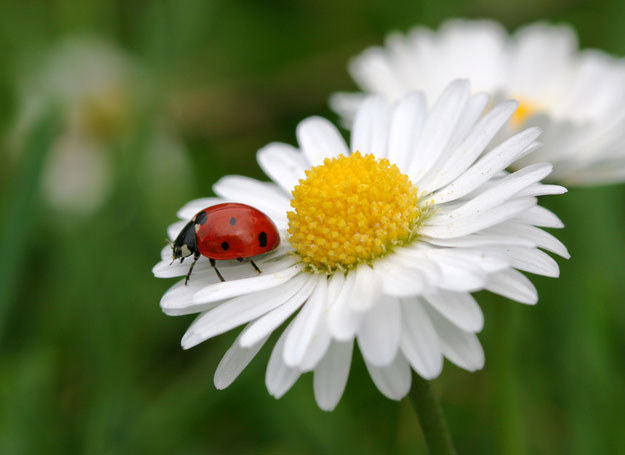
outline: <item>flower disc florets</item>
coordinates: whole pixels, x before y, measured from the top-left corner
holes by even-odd
[[[369,262],[386,254],[393,246],[406,244],[414,239],[418,225],[423,217],[423,210],[419,207],[418,191],[408,177],[386,159],[377,160],[373,155],[362,155],[357,152],[347,157],[340,155],[333,159],[326,158],[323,164],[312,168],[293,190],[291,204],[294,210],[288,213],[290,242],[301,258],[312,270],[329,273],[354,267],[357,263]]]

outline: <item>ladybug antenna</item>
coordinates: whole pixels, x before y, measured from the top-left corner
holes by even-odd
[[[174,247],[173,244],[169,238],[166,238],[165,240],[166,242],[172,249],[172,251]],[[170,267],[173,264],[176,259],[175,255],[172,254],[172,260],[169,265]]]

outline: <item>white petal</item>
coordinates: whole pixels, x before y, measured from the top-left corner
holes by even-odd
[[[406,267],[417,270],[425,277],[425,281],[429,283],[435,283],[442,278],[443,273],[438,263],[434,260],[428,257],[429,252],[433,249],[431,246],[423,243],[414,246],[402,248],[397,248],[393,257],[393,262],[398,261]]]
[[[267,389],[270,394],[277,399],[283,396],[294,384],[300,376],[300,372],[295,368],[291,368],[286,365],[283,360],[283,354],[284,344],[289,332],[291,326],[289,325],[282,334],[274,347],[267,367],[265,380]]]
[[[535,243],[529,240],[506,234],[495,234],[487,230],[483,230],[475,234],[470,234],[466,236],[448,239],[438,239],[426,237],[422,238],[424,242],[427,242],[434,245],[448,247],[471,248],[496,245],[532,246],[536,246]],[[506,224],[502,223],[496,227]]]
[[[170,259],[157,263],[152,270],[155,276],[159,278],[163,278],[182,277],[187,275],[193,258],[188,258],[182,263],[178,260],[172,263]],[[217,261],[216,266],[227,281],[242,279],[247,277],[256,275],[250,264],[233,261]],[[203,282],[205,287],[211,284],[219,283],[219,279],[209,261],[206,257],[200,256],[194,267],[189,283],[199,280]]]
[[[366,92],[373,93],[385,93],[389,98],[393,99],[401,97],[404,86],[386,57],[384,50],[378,47],[371,47],[349,62],[349,70],[355,80]]]
[[[363,356],[372,365],[379,367],[389,365],[396,356],[401,332],[401,315],[399,301],[395,298],[382,296],[366,314],[358,331],[358,343]]]
[[[484,212],[504,202],[526,187],[534,183],[539,181],[550,173],[552,169],[552,165],[547,163],[540,163],[528,166],[501,179],[491,188],[485,191],[465,204],[449,213],[447,217],[451,219],[474,215]]]
[[[290,258],[278,261],[276,267],[282,268],[275,272],[271,273],[266,272],[261,275],[238,280],[221,282],[208,286],[194,294],[193,299],[193,303],[206,303],[247,294],[272,288],[288,281],[300,272],[300,267],[297,265],[291,265],[294,259]]]
[[[213,191],[218,195],[228,200],[253,206],[264,213],[269,216],[279,229],[284,229],[287,227],[286,214],[290,209],[289,196],[273,183],[259,181],[248,177],[231,175],[223,177],[213,185]]]
[[[315,287],[312,294],[291,325],[291,329],[289,334],[286,339],[284,349],[284,362],[291,367],[296,367],[303,359],[313,338],[315,331],[322,316],[326,301],[327,295],[327,280],[325,276],[316,279]]]
[[[435,293],[426,294],[424,297],[440,314],[463,330],[469,332],[477,332],[481,331],[483,327],[484,319],[481,309],[473,297],[468,293],[439,290]]]
[[[425,279],[423,273],[416,269],[404,266],[404,263],[401,258],[391,255],[383,260],[378,261],[374,264],[374,268],[382,285],[382,292],[388,296],[401,297],[415,296],[421,293],[424,287]]]
[[[451,137],[445,154],[441,155],[441,158],[446,158],[442,161],[439,159],[438,163],[442,162],[446,163],[451,153],[448,152],[454,152],[457,148],[475,128],[476,123],[481,117],[491,100],[489,94],[485,92],[481,92],[470,96],[459,119],[458,124]]]
[[[266,174],[284,190],[289,194],[298,183],[299,179],[305,178],[305,170],[309,168],[306,158],[294,147],[287,144],[279,143],[270,143],[258,151],[257,156],[257,160],[260,166]]]
[[[537,274],[550,277],[559,277],[559,268],[557,262],[547,254],[535,248],[509,247],[506,250],[512,260],[511,264],[514,268],[531,273]]]
[[[445,89],[436,102],[428,116],[415,148],[415,153],[409,167],[409,175],[413,183],[418,182],[419,178],[429,171],[447,145],[469,96],[470,84],[465,80],[455,80]]]
[[[304,372],[314,369],[327,350],[332,338],[329,329],[328,317],[329,313],[328,310],[334,303],[342,291],[345,280],[344,274],[336,274],[328,279],[327,297],[324,305],[323,314],[317,326],[312,340],[304,357],[299,365],[299,369]]]
[[[419,189],[428,193],[433,191],[431,183],[439,178],[440,174],[447,165],[452,156],[456,154],[458,148],[473,130],[475,123],[483,113],[490,100],[490,96],[486,93],[479,93],[470,96],[458,120],[457,126],[453,131],[447,145],[436,161],[430,169],[419,181]]]
[[[281,305],[248,325],[241,334],[239,341],[242,347],[249,347],[270,334],[285,321],[303,304],[313,291],[316,280],[312,277],[309,277],[306,282],[294,295]]]
[[[182,315],[196,313],[210,310],[221,302],[213,302],[206,304],[192,304],[192,297],[198,290],[210,284],[218,281],[216,275],[213,279],[212,274],[207,277],[202,279],[196,279],[190,280],[186,286],[184,280],[179,281],[167,290],[161,299],[160,304],[161,308],[165,314],[172,316]]]
[[[368,371],[374,383],[383,395],[393,400],[401,400],[409,391],[411,384],[411,372],[410,367],[403,355],[398,352],[397,356],[391,364],[385,367],[377,367],[365,362]]]
[[[431,319],[439,338],[440,345],[443,353],[448,359],[457,365],[469,371],[475,371],[483,368],[485,360],[483,349],[476,335],[462,330],[449,322],[432,309],[425,307],[426,310]]]
[[[520,223],[506,222],[488,229],[488,233],[496,235],[502,234],[509,235],[529,243],[529,245],[516,245],[508,243],[511,246],[537,246],[567,259],[571,257],[565,245],[552,235],[537,227]]]
[[[328,103],[333,111],[336,111],[343,120],[342,122],[345,127],[349,129],[353,122],[353,118],[359,106],[363,102],[367,95],[360,93],[353,93],[339,92],[331,95]]]
[[[475,215],[453,220],[436,225],[428,223],[438,222],[435,214],[420,230],[420,234],[436,238],[451,238],[464,236],[490,227],[517,216],[528,210],[536,204],[536,199],[532,198],[521,198],[511,200],[485,213],[479,213]]]
[[[260,350],[267,340],[268,336],[260,340],[255,344],[247,348],[241,347],[240,342],[241,334],[235,341],[222,358],[215,372],[214,379],[214,384],[217,389],[221,390],[227,388],[240,374]]]
[[[489,275],[484,289],[522,303],[529,304],[536,304],[538,300],[537,290],[528,278],[515,269],[509,269]]]
[[[305,372],[313,370],[326,353],[332,339],[328,329],[327,318],[327,301],[324,313],[316,329],[311,342],[309,345],[304,357],[298,366],[301,372]]]
[[[167,231],[168,237],[171,241],[175,240],[180,233],[183,228],[188,224],[188,221],[178,221],[168,226]]]
[[[427,379],[432,379],[438,376],[442,370],[443,360],[439,340],[429,317],[423,308],[421,303],[416,299],[402,299],[402,325],[400,341],[400,346],[403,353],[408,360],[413,369],[421,376]]]
[[[465,172],[454,181],[436,193],[432,198],[437,204],[457,199],[471,192],[526,153],[540,133],[539,128],[530,128],[512,137],[485,155]]]
[[[517,197],[530,196],[557,195],[566,193],[568,190],[564,187],[559,185],[539,184],[537,183],[528,187],[516,194]]]
[[[564,226],[563,222],[552,212],[541,206],[535,206],[521,213],[514,218],[513,221],[517,221],[521,223],[542,227],[551,228],[563,228]]]
[[[400,170],[405,173],[408,172],[408,165],[412,155],[415,151],[416,142],[420,133],[426,117],[426,107],[424,97],[422,93],[417,93],[408,95],[396,104],[393,108],[391,115],[390,127],[388,145],[388,158],[391,163],[397,165]]]
[[[451,182],[468,169],[483,151],[499,130],[508,120],[518,105],[517,101],[509,100],[497,105],[482,118],[473,129],[467,138],[460,144],[449,158],[442,166],[441,170],[433,181],[426,186],[429,191],[434,191]]]
[[[356,277],[355,278],[354,291],[348,302],[349,308],[355,312],[366,312],[377,298],[380,293],[379,281],[377,276],[372,267],[367,264],[361,264],[354,270],[348,273],[355,273]]]
[[[181,209],[178,210],[177,215],[180,219],[188,221],[196,214],[200,211],[208,207],[222,203],[228,202],[220,198],[211,197],[202,198],[193,200],[184,205]]]
[[[472,291],[479,290],[483,285],[486,279],[487,273],[484,269],[478,266],[471,261],[461,257],[456,257],[452,254],[444,254],[453,252],[452,250],[448,251],[433,249],[428,252],[428,257],[437,264],[441,271],[440,277],[434,282],[437,287],[455,291]]]
[[[170,257],[169,259],[159,261],[152,269],[152,272],[156,278],[168,278],[184,276],[187,274],[191,263],[188,260],[181,264],[178,260],[172,263],[171,254],[171,248],[168,246]],[[211,268],[209,261],[205,257],[200,257],[194,268],[197,275],[197,271],[203,272]],[[208,274],[199,274],[208,276]]]
[[[344,140],[335,126],[330,122],[323,118],[314,116],[306,119],[299,123],[296,130],[296,134],[298,142],[310,166],[316,166],[322,164],[325,158],[332,158],[341,155],[348,156],[348,150]]]
[[[363,155],[372,154],[377,158],[384,158],[387,154],[387,140],[389,132],[389,108],[385,99],[381,97],[371,96],[364,101],[357,111],[352,130],[351,143],[351,153],[358,151]]]
[[[456,265],[468,269],[475,268],[490,273],[498,271],[509,267],[510,261],[506,254],[496,248],[485,249],[485,248],[474,249],[470,248],[442,248],[440,249],[432,249],[427,253],[430,258],[434,258],[439,261],[443,258],[453,260]]]
[[[330,411],[334,409],[338,403],[344,391],[346,385],[351,363],[353,345],[353,341],[341,342],[333,341],[325,355],[315,370],[313,383],[315,398],[319,407],[323,410]]]
[[[304,274],[281,285],[261,291],[236,297],[223,303],[216,308],[201,315],[192,323],[182,339],[182,345],[184,349],[188,349],[210,338],[223,333],[260,316],[288,301],[306,282],[306,278]]]
[[[340,291],[332,303],[331,301],[328,316],[328,325],[331,335],[336,339],[342,341],[346,341],[354,337],[355,334],[362,318],[362,313],[357,313],[349,309],[349,301],[355,292],[356,274],[350,271],[345,278],[340,274],[335,274],[330,283],[330,287],[340,288]]]

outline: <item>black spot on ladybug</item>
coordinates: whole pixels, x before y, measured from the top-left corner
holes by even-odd
[[[265,247],[267,244],[267,234],[263,231],[262,230],[258,237],[260,247]]]
[[[207,218],[207,214],[203,211],[202,211],[198,213],[195,218],[195,224],[198,225],[202,225],[206,222]]]
[[[229,245],[226,241],[222,242],[221,246],[223,250],[227,250],[229,249]]]
[[[234,217],[233,216],[230,220],[230,225],[234,226],[236,223],[236,218]]]

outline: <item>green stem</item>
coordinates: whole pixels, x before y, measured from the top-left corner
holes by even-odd
[[[429,452],[433,455],[454,455],[456,454],[448,427],[439,401],[433,390],[430,382],[413,373],[412,383],[412,387],[409,395],[418,417],[419,422],[426,441]]]

